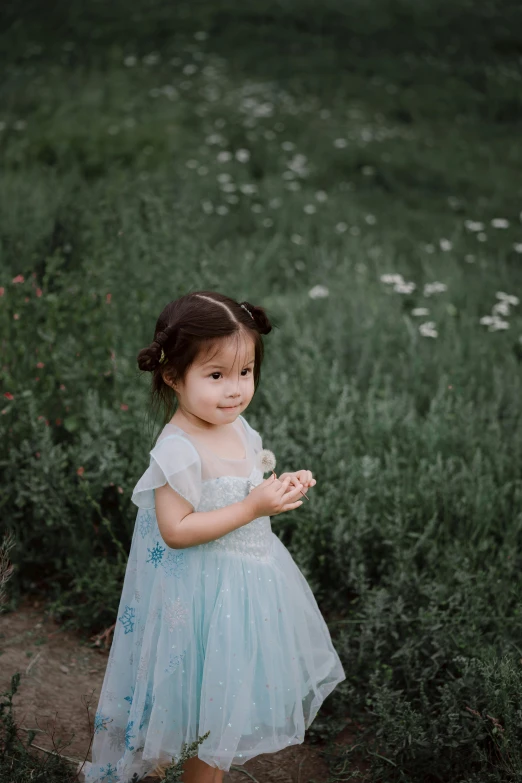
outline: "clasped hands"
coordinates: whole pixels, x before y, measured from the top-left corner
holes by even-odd
[[[278,478],[282,482],[286,477],[290,477],[290,482],[288,486],[287,492],[296,487],[298,487],[305,491],[301,493],[306,497],[306,489],[315,485],[316,481],[313,477],[311,470],[302,470],[294,472],[286,472],[279,475]]]

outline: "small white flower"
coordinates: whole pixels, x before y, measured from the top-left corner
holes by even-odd
[[[229,208],[225,205],[220,205],[216,207],[216,212],[220,215],[224,215],[228,213],[229,212]]]
[[[282,203],[281,199],[277,197],[270,199],[269,204],[270,208],[276,209],[280,207]]]
[[[246,149],[238,149],[235,154],[236,160],[237,160],[242,163],[243,163],[247,162],[250,158],[250,152]]]
[[[475,232],[482,231],[484,228],[484,224],[481,222],[469,220],[465,220],[464,223],[465,227],[469,230]]]
[[[509,328],[509,322],[498,319],[493,322],[488,330],[491,331],[504,330]]]
[[[415,308],[411,311],[411,315],[416,316],[424,316],[429,314],[429,310],[430,309],[421,307],[419,308]]]
[[[222,183],[226,183],[230,181],[232,179],[231,174],[224,172],[219,174],[218,173],[217,178],[218,182]]]
[[[201,205],[203,210],[206,214],[212,214],[214,210],[214,207],[211,201],[207,200],[201,201]]]
[[[367,165],[362,167],[362,171],[363,175],[368,176],[372,176],[375,172],[375,170],[373,166]]]
[[[487,240],[487,234],[483,232],[481,232],[477,234],[477,239],[482,242],[483,242]]]
[[[313,204],[306,204],[303,208],[304,212],[307,214],[314,214],[317,210],[315,205]]]
[[[497,298],[506,302],[512,305],[518,305],[519,301],[518,297],[504,293],[504,292],[499,291],[495,293]]]
[[[522,243],[514,243],[513,245],[513,249],[518,253],[522,253]]]
[[[257,186],[254,184],[247,183],[240,185],[239,188],[242,193],[246,195],[251,195],[256,193],[257,191]]]
[[[342,138],[338,138],[334,140],[334,146],[339,149],[345,148],[346,147],[348,143],[346,139]]]
[[[449,239],[442,238],[439,241],[440,246],[443,251],[447,251],[451,250],[453,246],[451,241],[447,240]]]
[[[384,274],[380,276],[380,281],[387,284],[396,284],[405,282],[401,274]]]
[[[284,151],[290,152],[294,150],[295,149],[295,145],[293,142],[289,141],[286,141],[282,142],[281,147]]]
[[[313,288],[309,290],[309,297],[313,299],[327,297],[329,294],[329,290],[326,286],[322,285],[317,285],[313,287]]]
[[[337,223],[335,228],[338,233],[344,233],[347,229],[348,227],[346,223],[344,222],[340,222],[338,223]]]
[[[315,196],[316,200],[322,203],[326,201],[328,197],[327,193],[324,191],[320,190],[315,193]]]
[[[301,245],[305,242],[302,236],[296,233],[295,233],[291,235],[291,240],[294,244]]]
[[[219,163],[223,163],[231,161],[232,155],[229,151],[224,150],[219,152],[217,156],[217,160]]]
[[[137,60],[136,56],[132,55],[128,55],[130,56],[125,57],[123,61],[123,62],[126,67],[133,67],[137,64]]]
[[[434,245],[430,243],[429,243],[425,245],[424,248],[426,252],[431,254],[434,253],[435,249]]]
[[[425,284],[424,289],[424,296],[428,296],[433,293],[437,293],[442,292],[447,290],[447,285],[439,282],[435,282],[430,284],[430,283]]]
[[[423,336],[436,338],[438,334],[435,328],[435,322],[430,321],[419,325],[419,331]]]
[[[394,287],[394,291],[398,293],[410,294],[416,287],[415,283],[411,282],[399,282]]]
[[[273,226],[273,220],[270,218],[266,218],[262,221],[262,225],[267,228]]]
[[[373,225],[376,224],[377,220],[375,216],[373,214],[369,214],[365,216],[365,220],[369,225]]]
[[[475,256],[472,254],[467,254],[465,257],[465,261],[468,263],[474,263],[475,261]]]
[[[492,312],[494,315],[498,314],[508,316],[510,313],[509,303],[506,301],[502,301],[496,303],[492,308]]]
[[[186,166],[191,169],[196,169],[199,164],[199,162],[198,161],[194,159],[189,159],[191,160],[186,161]]]
[[[492,220],[491,221],[491,225],[495,228],[503,229],[508,228],[510,224],[508,220],[503,218],[496,218]]]

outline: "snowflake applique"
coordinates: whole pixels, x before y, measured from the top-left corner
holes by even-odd
[[[164,608],[164,614],[170,631],[173,632],[177,627],[187,625],[188,609],[181,601],[179,595],[175,602],[168,598],[169,605]]]
[[[96,734],[103,730],[107,730],[107,723],[113,721],[110,717],[101,715],[101,712],[96,712],[94,722],[94,731]]]
[[[132,686],[131,687],[132,694],[125,697],[124,696],[124,700],[128,701],[131,707],[132,704],[135,688],[136,687]],[[130,710],[130,706],[129,709],[127,711],[129,714]]]
[[[134,594],[136,601],[139,603],[141,599],[141,595],[140,590],[136,588]]]
[[[116,771],[116,768],[109,762],[106,767],[100,767],[100,779],[109,783],[117,783],[121,780],[119,776]]]
[[[174,655],[169,653],[169,662],[168,667],[164,669],[165,673],[170,673],[176,669],[182,662],[185,658],[186,650],[185,650],[180,654]]]
[[[168,576],[174,576],[178,579],[186,569],[187,565],[184,552],[177,552],[170,549],[165,558],[163,559],[161,564]]]
[[[147,509],[141,511],[140,515],[139,524],[139,531],[143,539],[151,532],[153,525],[153,517],[151,511]]]
[[[156,569],[161,562],[163,557],[163,553],[165,552],[165,547],[161,547],[158,541],[153,549],[147,547],[148,553],[149,551],[150,557],[144,562],[152,562],[152,563]]]
[[[130,740],[136,737],[136,735],[131,733],[134,723],[134,721],[130,721],[127,725],[125,732],[125,747],[129,750],[134,750],[134,746],[130,745]]]
[[[135,609],[127,605],[126,604],[124,612],[122,616],[118,618],[122,623],[124,627],[125,631],[125,635],[133,631],[134,627]]]
[[[125,728],[121,726],[115,726],[110,729],[109,734],[109,742],[111,749],[118,751],[122,751],[125,746]]]
[[[115,692],[110,690],[106,690],[104,695],[105,699],[109,702],[113,702],[116,698],[116,696]]]

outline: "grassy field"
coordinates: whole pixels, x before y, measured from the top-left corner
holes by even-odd
[[[310,468],[318,482],[306,505],[272,523],[315,591],[348,675],[310,729],[310,737],[328,738],[351,716],[362,724],[360,742],[376,781],[522,781],[522,590],[522,426],[521,420],[522,146],[522,8],[519,3],[418,0],[251,2],[101,2],[15,3],[8,0],[0,12],[2,81],[0,87],[0,317],[2,401],[0,420],[3,524],[16,535],[9,606],[29,591],[46,595],[58,617],[85,635],[113,624],[136,512],[129,499],[161,423],[147,415],[148,377],[140,377],[135,356],[153,337],[154,321],[166,302],[192,289],[214,289],[265,307],[278,326],[267,338],[261,385],[245,416],[277,456],[279,471]]]

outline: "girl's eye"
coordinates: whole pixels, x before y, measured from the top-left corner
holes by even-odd
[[[245,368],[242,372],[252,373],[252,369],[250,368]],[[219,372],[214,372],[216,373],[212,373],[210,377],[212,377],[214,380],[214,376],[218,375],[218,376],[222,374]],[[244,375],[243,377],[248,377]]]

